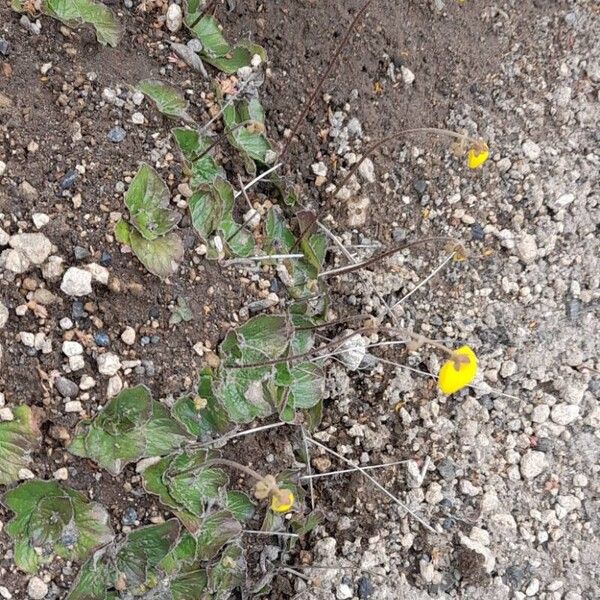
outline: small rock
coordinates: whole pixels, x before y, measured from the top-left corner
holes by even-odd
[[[13,421],[14,419],[14,415],[12,411],[9,407],[1,407],[0,410],[0,421]]]
[[[374,592],[374,588],[369,579],[365,577],[361,577],[358,581],[358,587],[357,592],[360,600],[369,600]]]
[[[523,153],[528,159],[535,161],[540,157],[541,151],[539,146],[535,142],[528,140],[523,143],[522,147]]]
[[[64,271],[63,260],[61,257],[53,255],[49,257],[46,263],[42,267],[42,275],[46,281],[51,282],[57,281],[62,276]]]
[[[92,293],[92,275],[89,271],[74,267],[70,267],[65,273],[61,285],[61,290],[68,295],[78,297],[87,295]]]
[[[0,38],[0,55],[5,56],[3,57],[8,57],[10,53],[10,45],[8,41],[3,38]]]
[[[33,187],[28,181],[23,181],[19,186],[19,191],[22,197],[26,200],[30,202],[34,202],[38,197],[38,192],[35,187]]]
[[[102,354],[97,357],[97,364],[99,372],[104,375],[111,376],[111,377],[115,375],[121,367],[121,363],[119,358],[115,353],[107,352],[109,353]]]
[[[550,406],[543,404],[535,406],[531,414],[531,418],[534,423],[541,423],[545,422],[548,418],[550,414]]]
[[[7,307],[0,301],[0,329],[4,328],[8,320],[9,316],[9,312]]]
[[[129,507],[124,510],[122,516],[121,521],[123,525],[128,526],[134,526],[138,518],[137,512],[134,507]]]
[[[166,25],[168,30],[173,33],[177,32],[181,28],[183,20],[183,15],[181,7],[177,4],[173,3],[169,5],[166,16]]]
[[[9,242],[10,246],[26,257],[33,264],[40,265],[48,258],[52,251],[53,247],[49,239],[43,233],[24,233],[11,236]]]
[[[521,459],[520,464],[520,470],[523,477],[527,479],[533,479],[542,473],[548,466],[548,460],[545,454],[541,452],[533,450],[528,450]]]
[[[32,220],[34,224],[37,229],[40,229],[49,223],[50,219],[50,218],[47,214],[43,213],[34,213],[32,216]]]
[[[6,171],[6,163],[2,161],[0,161],[0,177],[2,177]]]
[[[530,234],[525,234],[522,238],[516,245],[517,252],[522,261],[526,264],[531,264],[538,258],[538,250],[535,236]]]
[[[59,393],[63,398],[76,398],[79,392],[79,388],[77,384],[69,379],[61,376],[57,378],[54,384],[55,387]]]
[[[136,337],[136,332],[134,328],[127,326],[121,335],[121,339],[124,343],[128,345],[132,345],[135,343]]]
[[[326,177],[328,172],[328,169],[326,165],[322,162],[318,162],[311,165],[311,169],[316,176],[322,177]]]
[[[107,398],[111,398],[117,395],[123,388],[123,383],[121,378],[119,375],[115,375],[110,378],[107,387]]]
[[[362,226],[366,223],[368,211],[370,204],[369,198],[365,197],[357,199],[350,199],[348,202],[348,227],[358,227]]]
[[[31,263],[23,253],[13,249],[5,249],[0,256],[0,266],[9,271],[16,274],[22,274],[27,272],[31,266]]]
[[[21,468],[18,472],[18,478],[21,480],[27,480],[34,479],[35,475],[30,469],[26,468]]]
[[[109,346],[110,342],[110,339],[107,333],[103,331],[98,331],[94,336],[94,340],[97,346],[101,347],[105,347]]]
[[[54,479],[60,481],[65,481],[67,480],[69,476],[68,470],[66,467],[62,467],[58,469],[53,473],[53,475]]]
[[[86,374],[84,374],[81,378],[80,382],[79,387],[82,391],[86,391],[93,388],[96,384],[96,382],[94,378]]]
[[[45,598],[48,593],[48,586],[43,580],[36,576],[33,576],[29,581],[27,587],[27,593],[29,597],[33,600],[41,600]]]
[[[91,273],[92,277],[92,281],[99,283],[103,285],[108,285],[110,274],[107,268],[100,265],[96,263],[90,263],[84,268]]]
[[[551,418],[554,423],[565,426],[570,424],[578,418],[580,413],[580,409],[579,405],[562,403],[554,406],[551,412]]]
[[[410,85],[414,83],[415,79],[415,74],[409,69],[403,65],[401,67],[401,72],[402,78],[404,82],[406,85]]]
[[[72,400],[65,403],[65,412],[70,413],[77,413],[82,411],[82,405],[80,401],[79,401]]]
[[[143,125],[145,122],[145,118],[143,114],[139,112],[134,112],[131,118],[132,123],[136,125]]]
[[[351,586],[343,582],[339,584],[336,593],[336,600],[348,600],[352,598],[354,594]]]
[[[79,342],[71,341],[64,341],[62,345],[62,352],[68,357],[79,355],[83,354],[83,346]]]
[[[358,169],[359,173],[363,179],[370,183],[374,183],[376,179],[374,169],[374,165],[371,159],[367,158],[363,160]]]
[[[115,126],[107,133],[107,137],[111,142],[115,143],[119,143],[124,140],[126,136],[126,130],[119,126]]]
[[[74,169],[70,169],[65,175],[60,182],[59,186],[62,191],[70,190],[74,186],[78,176],[78,172]]]

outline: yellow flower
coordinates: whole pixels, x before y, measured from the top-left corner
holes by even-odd
[[[467,164],[468,168],[473,169],[478,168],[486,162],[489,156],[489,150],[488,145],[482,142],[476,144],[468,150],[467,157]]]
[[[465,345],[454,351],[452,357],[443,364],[438,375],[438,383],[439,387],[444,394],[452,394],[467,386],[474,380],[477,370],[477,357],[471,348]]]
[[[290,490],[286,489],[277,489],[273,494],[271,498],[271,511],[282,513],[287,512],[293,507],[294,501],[294,495]]]

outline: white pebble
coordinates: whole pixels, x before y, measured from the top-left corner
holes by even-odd
[[[119,358],[116,354],[108,352],[109,353],[102,354],[97,357],[97,363],[98,369],[100,373],[109,376],[117,375],[116,374],[121,367],[121,363]]]
[[[83,346],[79,342],[71,341],[65,341],[62,345],[62,351],[65,356],[70,357],[83,354]]]
[[[145,118],[143,114],[139,112],[134,112],[131,118],[132,122],[133,123],[137,125],[143,125],[145,122]]]
[[[73,413],[82,411],[82,406],[81,401],[77,400],[73,401],[69,401],[65,403],[65,412],[69,413]]]
[[[33,600],[41,600],[47,596],[48,592],[48,586],[43,580],[36,576],[34,576],[29,580],[27,588],[27,593],[29,597]]]
[[[90,272],[76,267],[70,267],[65,273],[60,287],[63,292],[68,295],[78,297],[87,295],[92,293],[92,276]]]
[[[121,339],[125,344],[130,345],[134,345],[136,338],[136,333],[133,327],[127,326],[121,335]]]
[[[63,481],[67,480],[69,476],[68,470],[66,467],[62,467],[58,469],[53,473],[54,480],[55,479],[59,481]]]

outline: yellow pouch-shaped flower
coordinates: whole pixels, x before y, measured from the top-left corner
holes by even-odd
[[[489,149],[486,143],[480,143],[482,144],[477,146],[469,149],[467,155],[467,164],[468,168],[472,169],[476,169],[483,165],[487,160],[489,156]]]
[[[446,361],[442,366],[438,375],[438,383],[439,387],[444,394],[452,394],[469,385],[475,378],[477,371],[477,358],[471,347],[464,345],[453,352],[453,357]]]
[[[279,489],[275,492],[274,492],[271,498],[271,508],[274,512],[283,513],[287,512],[293,507],[294,501],[294,495],[290,490],[286,489]]]

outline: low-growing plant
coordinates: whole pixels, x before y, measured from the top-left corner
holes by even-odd
[[[116,47],[122,36],[122,28],[110,9],[100,1],[92,0],[11,0],[12,9],[20,13],[24,13],[34,17],[43,14],[56,19],[69,27],[76,27],[80,25],[89,25],[94,28],[98,42],[104,45]]]

